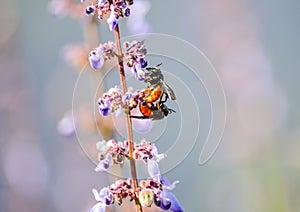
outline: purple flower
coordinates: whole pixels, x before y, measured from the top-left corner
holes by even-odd
[[[100,161],[95,169],[96,172],[103,172],[107,170],[113,163],[112,156],[111,154],[106,154],[105,158],[101,160]]]
[[[113,199],[113,194],[110,192],[109,187],[106,187],[102,188],[99,192],[95,189],[92,190],[93,193],[96,201],[100,201],[105,203],[106,205],[110,205],[112,203]]]
[[[92,68],[96,70],[100,69],[103,66],[104,62],[103,53],[103,49],[99,47],[96,49],[92,50],[89,54],[89,61]]]
[[[91,212],[105,212],[106,210],[106,206],[111,204],[113,200],[113,196],[108,187],[105,187],[101,189],[99,193],[96,189],[93,189],[92,191],[93,193],[96,201],[98,201],[100,202],[95,205],[93,207],[90,211]]]
[[[160,205],[159,205],[161,209],[165,210],[169,210],[173,212],[183,212],[183,210],[179,202],[173,193],[167,191],[163,191],[162,194],[159,199]]]
[[[172,191],[175,187],[178,182],[179,184],[179,181],[176,181],[171,184],[166,178],[161,178],[160,180],[162,185],[162,189],[163,189],[159,196],[160,201],[161,203],[160,207],[164,210],[170,210],[174,212],[183,212],[183,210],[179,202],[173,193],[170,192],[171,189]]]
[[[107,22],[109,26],[110,31],[113,31],[117,25],[118,24],[118,20],[115,16],[114,11],[114,6],[111,6],[111,12],[110,16],[107,20]]]
[[[103,116],[107,116],[109,114],[111,106],[111,102],[109,98],[100,98],[98,101],[98,105],[99,111]]]
[[[135,63],[133,67],[131,68],[132,72],[136,78],[137,79],[141,81],[145,79],[145,74],[142,68],[142,65],[139,63]]]
[[[170,192],[166,192],[166,197],[171,203],[171,207],[168,209],[171,210],[173,212],[183,212],[183,210],[179,202],[173,193]]]

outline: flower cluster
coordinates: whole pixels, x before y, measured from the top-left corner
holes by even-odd
[[[86,15],[93,15],[97,12],[98,13],[98,17],[99,19],[103,19],[106,14],[110,13],[110,15],[108,19],[107,18],[107,22],[111,31],[113,31],[116,26],[118,23],[118,19],[121,17],[128,17],[130,14],[130,9],[128,6],[133,4],[133,1],[125,0],[117,0],[113,2],[114,1],[106,0],[99,0],[97,4],[92,4],[86,7],[85,12]]]
[[[124,42],[123,47],[123,59],[124,61],[131,70],[135,77],[139,80],[144,80],[145,78],[145,74],[142,68],[146,68],[148,63],[145,59],[147,52],[146,47],[145,49],[144,41],[132,41],[131,43],[129,42]],[[89,61],[92,68],[96,70],[100,69],[103,65],[105,60],[109,60],[116,56],[117,56],[117,52],[115,43],[111,41],[107,42],[109,43],[105,43],[101,44],[96,48],[92,50],[89,54]]]
[[[170,183],[166,178],[162,178],[161,176],[159,181],[154,181],[151,177],[146,180],[142,180],[139,185],[140,192],[139,193],[139,200],[143,207],[150,207],[153,203],[157,206],[164,210],[170,210],[174,212],[183,212],[183,210],[176,197],[170,191],[174,189],[176,185],[180,181],[176,181],[171,184]]]
[[[95,171],[99,172],[106,171],[111,165],[116,164],[122,165],[125,159],[129,157],[129,141],[120,142],[116,142],[113,140],[105,141],[104,139],[103,141],[99,141],[96,145],[97,150],[99,151],[98,156],[99,163],[95,169]],[[159,154],[156,146],[148,141],[144,139],[139,143],[134,143],[133,152],[133,156],[135,160],[140,160],[144,161],[144,163],[148,164],[148,168],[154,177],[157,176],[155,168],[157,169],[156,163],[166,156],[163,154]]]
[[[148,171],[150,178],[140,181],[139,186],[134,192],[131,179],[125,180],[120,179],[108,187],[103,188],[98,192],[95,188],[93,191],[95,198],[98,203],[90,210],[93,212],[105,211],[106,206],[108,206],[116,202],[120,206],[125,198],[130,197],[130,201],[136,198],[138,198],[142,206],[146,207],[150,207],[153,203],[157,206],[164,210],[170,210],[175,212],[179,212],[183,211],[177,199],[170,191],[174,189],[178,181],[176,181],[171,184],[166,178],[162,178],[159,169],[158,162],[166,156],[163,154],[159,154],[156,146],[152,143],[144,139],[139,143],[134,143],[133,152],[133,158],[136,160],[141,160],[148,164]],[[99,151],[98,157],[99,163],[95,169],[97,172],[102,171],[106,171],[112,164],[123,164],[125,158],[129,158],[129,141],[120,142],[116,142],[113,140],[106,141],[104,140],[97,143],[96,146]]]
[[[107,206],[116,203],[120,205],[122,204],[123,200],[129,197],[131,201],[137,198],[143,207],[151,207],[152,203],[164,210],[170,210],[174,212],[183,212],[183,209],[174,195],[174,194],[170,191],[174,189],[178,181],[176,181],[171,184],[166,178],[162,178],[158,181],[151,178],[146,179],[148,180],[141,180],[136,191],[133,188],[131,179],[123,180],[118,178],[114,183],[107,187],[102,188],[99,192],[95,189],[92,190],[96,201],[98,201],[98,203],[94,205],[90,212],[100,212],[105,211]]]
[[[92,50],[89,54],[89,61],[92,68],[96,70],[100,69],[103,65],[105,60],[109,60],[114,57],[116,56],[116,47],[114,42],[110,41],[109,42],[101,44],[96,48]]]
[[[144,41],[134,41],[130,43],[129,42],[125,42],[123,45],[124,51],[124,62],[126,62],[127,66],[131,68],[131,70],[135,77],[139,80],[144,80],[145,76],[143,69],[144,68],[146,68],[148,63],[147,62],[145,59],[145,55],[147,54],[147,51],[144,45]]]
[[[111,113],[116,112],[114,111],[120,112],[120,109],[124,109],[126,111],[131,110],[131,109],[136,107],[137,106],[137,102],[140,97],[140,93],[141,92],[137,91],[133,93],[130,89],[125,95],[122,95],[122,93],[119,87],[115,86],[116,87],[110,88],[108,92],[103,94],[102,97],[98,99],[98,104],[99,112],[104,116],[110,115],[108,114]]]
[[[104,212],[106,211],[106,207],[110,205],[115,203],[116,201],[120,206],[125,198],[130,197],[130,201],[134,200],[136,195],[132,185],[132,181],[133,180],[129,179],[125,181],[125,180],[118,179],[120,180],[116,180],[113,184],[108,187],[106,187],[102,188],[99,192],[95,189],[92,190],[93,193],[96,201],[98,201],[98,203],[89,211],[92,212]]]

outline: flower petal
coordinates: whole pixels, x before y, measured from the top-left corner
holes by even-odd
[[[136,78],[141,81],[144,80],[145,76],[145,73],[142,69],[142,67],[140,63],[135,63],[133,67],[134,71],[133,69],[133,73],[134,73]]]
[[[96,149],[101,152],[105,152],[108,148],[107,143],[105,140],[103,140],[96,143]]]
[[[118,21],[114,14],[113,10],[110,11],[112,11],[109,18],[108,17],[107,22],[109,26],[110,31],[113,31],[117,25],[118,23]]]
[[[160,181],[163,186],[163,188],[169,190],[169,191],[174,189],[179,182],[178,180],[173,182],[172,185],[167,178],[162,177],[161,176]]]
[[[112,193],[111,195],[109,188],[107,187],[105,187],[101,189],[99,193],[99,195],[101,199],[102,202],[109,202],[109,205],[112,200]]]
[[[95,205],[93,207],[90,211],[91,212],[105,212],[106,210],[106,205],[104,203],[100,202]]]
[[[183,212],[183,210],[179,202],[173,193],[169,192],[166,192],[166,197],[171,201],[171,205],[170,210],[174,212]]]
[[[108,98],[102,99],[104,98],[100,98],[98,101],[98,105],[99,111],[103,116],[107,116],[109,113],[111,109],[111,102]]]
[[[160,172],[160,170],[158,164],[155,160],[148,160],[148,172],[151,178],[157,182],[159,182]]]
[[[164,210],[169,210],[171,206],[172,203],[171,202],[169,199],[163,199],[165,200],[161,201],[160,208]]]
[[[97,70],[101,68],[103,66],[104,62],[103,53],[97,49],[92,50],[89,54],[89,59],[90,65],[93,69]]]
[[[152,154],[154,161],[155,159],[157,163],[158,162],[166,157],[166,155],[164,154],[158,154],[158,150],[156,146],[152,146],[151,150],[151,154]]]
[[[92,189],[92,193],[93,193],[96,201],[101,201],[101,198],[98,191],[96,190],[98,189]]]
[[[106,0],[99,0],[98,3],[98,5],[102,5],[101,6],[105,4],[106,2]]]
[[[104,160],[102,160],[100,161],[95,169],[96,172],[103,172],[107,170],[111,164],[110,163],[112,162],[106,159]]]

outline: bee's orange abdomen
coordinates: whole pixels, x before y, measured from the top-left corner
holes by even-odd
[[[153,112],[151,106],[150,107],[147,103],[143,102],[145,103],[144,105],[141,101],[139,104],[139,106],[140,112],[145,116],[149,117],[149,116],[153,115]]]

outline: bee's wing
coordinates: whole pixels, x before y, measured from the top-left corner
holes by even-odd
[[[172,100],[176,100],[176,97],[174,92],[170,87],[170,86],[166,84],[163,80],[160,80],[160,82],[162,86],[162,90],[166,93],[167,93],[167,94]]]

